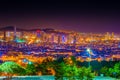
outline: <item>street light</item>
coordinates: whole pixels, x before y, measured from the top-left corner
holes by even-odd
[[[91,49],[89,48],[88,47],[86,51],[89,53],[89,57],[91,60]],[[90,62],[89,60],[88,65],[90,68]]]
[[[89,48],[87,48],[87,52],[90,53],[91,51],[91,49]]]

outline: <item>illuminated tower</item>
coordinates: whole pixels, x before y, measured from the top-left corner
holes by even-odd
[[[112,32],[111,37],[112,41],[114,38],[114,32]]]
[[[109,40],[110,39],[110,35],[108,31],[106,34],[106,39]]]

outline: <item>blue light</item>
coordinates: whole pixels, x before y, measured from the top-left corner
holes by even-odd
[[[42,49],[41,52],[43,52],[43,53],[47,51],[46,49]]]
[[[3,52],[1,50],[0,52],[0,56],[2,56]]]
[[[10,32],[7,32],[7,36],[10,37]]]
[[[118,48],[120,48],[120,45],[118,45]]]
[[[37,33],[37,37],[40,37],[40,33]]]
[[[32,52],[27,52],[28,55],[32,54],[30,53]]]
[[[62,39],[63,44],[66,40],[66,38],[63,34]]]
[[[25,63],[29,61],[27,59],[23,59],[24,64]]]

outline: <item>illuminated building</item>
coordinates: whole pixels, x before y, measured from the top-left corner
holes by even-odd
[[[76,45],[85,44],[93,42],[102,42],[110,40],[118,40],[119,37],[116,37],[114,33],[112,31],[111,35],[108,31],[105,35],[100,33],[101,34],[87,33],[79,33],[71,31],[72,32],[68,31],[61,30],[47,29],[22,29],[16,28],[12,26],[7,26],[9,27],[1,28],[0,31],[0,41],[7,41],[5,42],[11,41],[15,41],[20,42],[18,41],[22,42],[23,39],[23,42],[26,41],[26,43],[30,44],[35,43],[37,43],[41,45],[45,45],[48,44],[46,45],[55,44],[65,44]]]

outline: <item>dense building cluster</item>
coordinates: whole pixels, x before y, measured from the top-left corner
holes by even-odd
[[[75,56],[77,60],[81,61],[85,61],[98,60],[98,61],[105,60],[109,61],[110,60],[119,60],[120,58],[120,54],[119,56],[120,50],[120,36],[119,34],[109,33],[110,32],[102,33],[80,33],[72,31],[57,30],[51,29],[19,29],[15,27],[9,26],[8,27],[2,28],[0,30],[0,50],[1,60],[16,60],[20,61],[20,60],[28,58],[29,60],[33,60],[35,57],[34,62],[37,61],[37,57],[43,57],[39,59],[41,59],[47,56],[49,56],[53,59],[55,59],[61,56],[61,55],[65,57],[65,58],[71,56],[71,55]],[[17,57],[14,57],[15,56]],[[30,58],[31,57],[33,58]]]
[[[109,33],[110,32],[97,34],[93,33],[81,33],[70,31],[57,30],[51,29],[17,29],[14,27],[10,26],[8,27],[7,27],[0,29],[0,40],[3,41],[3,40],[7,42],[12,41],[17,39],[18,42],[22,42],[26,41],[25,42],[30,44],[31,43],[39,43],[43,44],[41,43],[50,44],[52,43],[57,44],[71,44],[69,45],[75,44],[79,45],[81,44],[85,44],[89,42],[107,41],[110,40],[120,40],[120,36],[116,35],[114,35],[113,31],[111,34]]]

